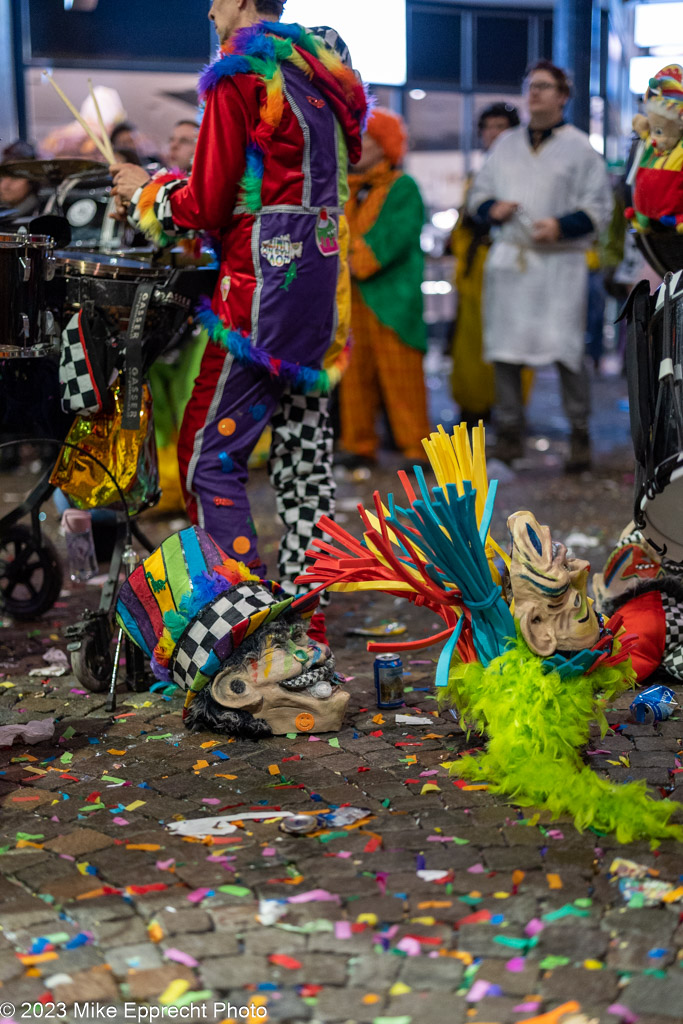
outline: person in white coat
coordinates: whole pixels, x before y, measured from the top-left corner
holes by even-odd
[[[530,122],[498,137],[467,198],[470,213],[498,228],[485,268],[484,295],[484,354],[495,370],[497,444],[492,454],[508,464],[524,454],[524,407],[521,388],[522,367],[558,364],[564,410],[571,427],[570,453],[564,470],[576,473],[590,467],[590,385],[584,359],[588,273],[585,254],[595,233],[602,229],[612,212],[612,197],[604,160],[591,146],[588,135],[563,120],[564,107],[570,96],[570,83],[564,71],[544,59],[531,68],[524,82]]]

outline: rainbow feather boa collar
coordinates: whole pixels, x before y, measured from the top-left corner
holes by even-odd
[[[262,208],[261,194],[264,171],[264,156],[274,131],[280,124],[285,106],[284,81],[281,65],[285,60],[298,68],[311,79],[316,72],[309,58],[318,63],[340,86],[352,121],[364,131],[369,108],[369,101],[365,88],[352,70],[343,63],[340,56],[315,35],[299,25],[264,21],[239,31],[221,47],[215,60],[203,70],[198,83],[199,98],[203,102],[222,80],[241,74],[255,74],[265,85],[266,97],[260,109],[260,122],[248,141],[246,153],[246,169],[241,183],[240,202],[253,214]]]

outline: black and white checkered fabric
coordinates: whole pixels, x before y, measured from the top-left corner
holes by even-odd
[[[232,588],[204,608],[199,616],[193,620],[181,636],[175,648],[169,667],[173,681],[185,689],[189,688],[197,675],[205,666],[215,644],[242,622],[281,600],[257,584],[243,583]]]
[[[59,382],[62,408],[67,413],[90,415],[100,412],[102,408],[102,397],[87,350],[87,342],[85,334],[86,325],[82,310],[72,316],[63,331],[59,368]]]
[[[352,61],[350,52],[348,46],[336,30],[328,26],[314,26],[308,30],[320,38],[321,38],[328,48],[336,52],[347,67],[352,68]]]
[[[283,395],[280,405],[271,420],[272,434],[269,468],[271,482],[276,492],[277,511],[286,529],[280,544],[278,563],[279,581],[287,594],[293,597],[299,590],[293,582],[304,571],[306,564],[306,550],[310,548],[312,539],[323,535],[316,525],[322,515],[334,515],[336,487],[332,471],[333,433],[329,416],[329,398],[318,394],[302,394],[289,391]]]
[[[662,661],[662,667],[671,675],[683,681],[683,608],[677,598],[672,595],[662,593],[662,604],[665,615],[666,630],[665,649]]]
[[[178,234],[187,235],[187,230],[179,230],[173,219],[171,203],[171,196],[177,189],[185,186],[189,179],[177,179],[159,186],[156,195],[153,207],[153,214],[159,223],[164,234],[170,239]],[[134,205],[130,211],[131,219],[137,224],[140,220],[140,212],[138,206]],[[167,172],[163,171],[158,172],[159,176]]]

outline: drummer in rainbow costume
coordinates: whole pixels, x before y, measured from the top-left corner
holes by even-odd
[[[133,201],[129,213],[160,246],[188,231],[207,231],[220,236],[222,253],[214,299],[204,302],[198,317],[210,339],[180,433],[178,461],[190,520],[209,531],[230,555],[244,561],[255,574],[265,576],[245,489],[248,457],[269,422],[273,432],[269,469],[285,531],[280,547],[279,579],[291,594],[319,518],[333,513],[332,441],[327,394],[339,380],[349,358],[350,286],[347,263],[348,231],[343,212],[348,193],[346,168],[360,157],[362,126],[367,113],[366,91],[350,67],[321,38],[297,25],[279,24],[285,0],[214,0],[210,13],[222,44],[217,58],[201,75],[199,90],[205,109],[190,180],[163,173],[137,192],[131,185],[140,181],[127,167],[116,169],[115,184],[120,198]]]

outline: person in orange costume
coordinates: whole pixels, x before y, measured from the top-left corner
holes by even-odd
[[[397,447],[409,462],[424,461],[422,438],[430,434],[422,360],[427,347],[422,298],[423,258],[419,241],[424,220],[424,205],[416,182],[399,168],[407,150],[407,135],[402,117],[380,107],[374,109],[364,135],[361,160],[349,177],[350,197],[346,210],[351,233],[352,313],[353,350],[350,365],[341,385],[341,447],[347,452],[336,461],[350,468],[375,461],[378,444],[375,422],[380,406],[384,405]]]

